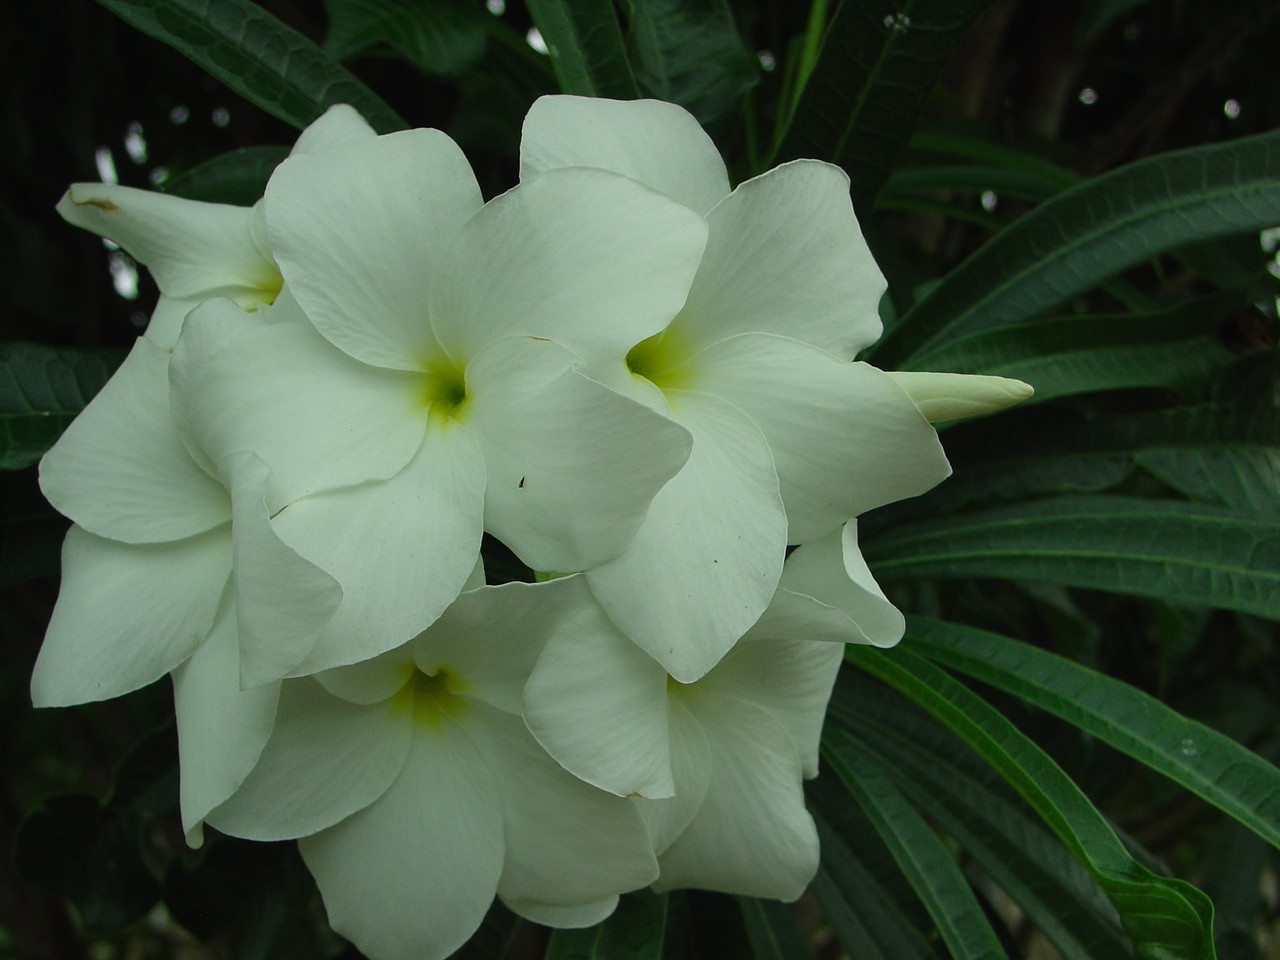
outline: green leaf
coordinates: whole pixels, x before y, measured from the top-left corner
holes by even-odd
[[[1035,155],[981,137],[920,131],[909,139],[909,148],[912,152],[937,154],[949,157],[960,157],[994,167],[1026,174],[1045,184],[1053,187],[1055,192],[1074,186],[1084,179],[1081,175]]]
[[[1170,778],[1233,817],[1280,849],[1280,769],[1218,732],[1180,714],[1136,688],[1047,651],[1004,636],[949,622],[913,617],[908,620],[907,634],[912,648],[938,662],[1019,697],[1062,718]]]
[[[788,907],[781,902],[742,896],[737,898],[741,909],[747,934],[756,960],[811,960],[812,955],[801,934]]]
[[[667,921],[667,897],[642,890],[624,895],[614,913],[602,923],[590,928],[552,931],[544,960],[660,960]]]
[[[122,352],[106,350],[89,351],[19,342],[0,343],[0,470],[20,469],[35,463],[57,439],[65,428],[109,378],[123,358]]]
[[[1049,756],[990,705],[928,661],[903,648],[887,651],[850,645],[845,659],[896,688],[946,725],[982,756],[1035,810],[1092,875],[1116,907],[1140,958],[1155,960],[1211,960],[1214,956],[1212,936],[1212,906],[1203,893],[1184,881],[1158,876],[1134,860],[1100,813]]]
[[[365,53],[381,44],[386,44],[429,76],[458,77],[472,69],[484,54],[487,38],[486,19],[493,19],[481,4],[465,0],[323,0],[330,20],[323,49],[337,60],[347,60]]]
[[[648,95],[682,105],[706,127],[736,112],[745,93],[760,80],[760,62],[745,46],[726,0],[631,0],[626,42],[638,81]]]
[[[640,92],[628,58],[617,16],[612,0],[528,0],[529,11],[548,48],[563,93],[620,99],[637,99]]]
[[[804,157],[824,159],[842,166],[851,177],[854,207],[861,219],[870,215],[875,199],[903,151],[941,71],[971,20],[985,7],[990,0],[841,0],[824,34],[817,62],[804,84],[771,163]]]
[[[1008,577],[1135,594],[1186,603],[1196,603],[1280,618],[1280,519],[1190,502],[1097,495],[1051,498],[911,525],[885,533],[865,545],[864,554],[878,576],[889,580],[907,577]]]
[[[984,761],[940,723],[882,684],[853,672],[843,675],[827,722],[838,724],[873,750],[914,804],[977,861],[985,872],[1027,915],[1068,960],[1133,960],[1114,909],[1081,865]]]
[[[208,202],[250,206],[263,196],[267,182],[275,169],[289,154],[288,148],[264,146],[241,148],[207,160],[162,185],[162,191],[181,197]]]
[[[822,744],[823,757],[844,784],[892,852],[901,869],[928,910],[954,959],[1005,958],[1005,953],[951,853],[893,783],[873,754],[843,729],[828,729]]]
[[[1148,258],[1188,242],[1280,224],[1280,183],[1273,174],[1280,161],[1280,131],[1147,158],[1075,187],[1045,202],[997,235],[939,283],[877,346],[872,355],[878,366],[913,368],[918,357],[965,335],[1030,319],[1097,285],[1100,281]]]
[[[273,115],[301,129],[334,104],[347,103],[355,107],[376,130],[386,133],[406,126],[390,107],[314,43],[249,0],[99,0],[105,7],[142,32],[174,48],[238,94]]]
[[[998,199],[1008,198],[1037,202],[1047,199],[1063,189],[1062,185],[1046,179],[1041,175],[1020,169],[984,164],[905,167],[895,170],[891,173],[880,194],[877,203],[878,208],[892,206],[894,201],[920,193],[945,192],[978,193],[992,191]]]

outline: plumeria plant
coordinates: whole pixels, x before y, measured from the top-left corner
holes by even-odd
[[[269,132],[225,151],[178,149],[142,183],[118,175],[108,148],[46,200],[50,234],[91,238],[96,284],[68,284],[63,301],[87,318],[109,266],[136,320],[21,333],[0,347],[3,572],[12,608],[8,700],[12,872],[0,901],[0,944],[17,956],[577,960],[1062,957],[1071,960],[1257,958],[1271,943],[1280,823],[1274,621],[1280,618],[1280,365],[1276,348],[1280,135],[1263,120],[1187,141],[1144,99],[1086,154],[1067,154],[1068,110],[1097,104],[1098,91],[1075,81],[1093,50],[1140,40],[1158,3],[1092,4],[1054,16],[1072,65],[1014,60],[1042,82],[1001,137],[979,108],[1015,102],[1017,85],[996,67],[1043,9],[975,0],[816,0],[807,7],[719,0],[326,0],[322,11],[244,0],[100,0],[109,35],[169,56]],[[1237,54],[1273,16],[1253,10],[1228,25]],[[192,114],[177,79],[162,113],[179,134]],[[124,141],[135,166],[148,163],[142,123]]]

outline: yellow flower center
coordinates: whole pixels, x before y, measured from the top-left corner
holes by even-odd
[[[663,391],[686,389],[690,387],[694,375],[688,364],[693,352],[691,345],[679,334],[674,321],[665,330],[638,343],[627,354],[625,360],[628,369],[633,375],[646,379]]]
[[[468,705],[460,693],[467,686],[453,670],[443,666],[428,674],[412,665],[407,665],[410,675],[404,685],[392,699],[392,707],[395,712],[409,712],[416,728],[434,731],[438,731],[449,717],[455,718],[465,713]]]
[[[417,378],[417,405],[426,410],[429,417],[442,417],[455,420],[461,419],[468,399],[468,395],[464,370],[446,358],[425,363],[423,373]]]

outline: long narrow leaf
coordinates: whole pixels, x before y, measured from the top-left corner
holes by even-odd
[[[943,722],[989,762],[1036,811],[1093,876],[1116,907],[1140,957],[1210,960],[1214,957],[1212,934],[1212,906],[1203,893],[1184,881],[1158,876],[1134,860],[1098,811],[1057,764],[998,711],[928,661],[905,649],[883,651],[851,645],[846,652],[846,660],[887,682]]]
[[[191,199],[244,206],[251,205],[263,196],[266,184],[274,170],[288,155],[288,148],[264,146],[241,148],[207,160],[162,185],[164,192]]]
[[[1280,182],[1274,175],[1280,160],[1280,131],[1224,143],[1192,148],[1145,159],[1073,188],[1044,203],[998,235],[955,270],[912,309],[873,351],[875,362],[884,368],[913,367],[915,358],[965,334],[1030,319],[1132,265],[1181,244],[1280,224]]]
[[[864,553],[877,575],[886,579],[930,577],[1004,577],[1041,581],[1209,605],[1280,619],[1280,518],[1175,500],[1154,500],[1098,495],[1038,500],[895,529],[867,543]]]
[[[919,115],[951,53],[970,22],[990,0],[841,0],[825,33],[817,64],[808,78],[772,162],[811,156],[841,165],[851,176],[853,201],[859,216],[869,216],[877,195],[913,132]]]
[[[780,902],[740,896],[738,902],[743,915],[744,924],[756,960],[810,960],[811,954],[788,908]]]
[[[557,930],[552,933],[544,960],[660,960],[667,921],[668,897],[645,891],[638,891],[621,897],[616,911],[603,922],[591,928]]]
[[[330,104],[347,103],[356,108],[375,129],[386,133],[406,126],[389,106],[318,46],[249,0],[99,0],[103,5],[140,31],[173,47],[238,94],[282,120],[300,128],[315,120]]]
[[[858,803],[890,850],[932,917],[954,960],[1003,959],[1006,954],[952,855],[885,773],[876,758],[856,739],[837,727],[823,738],[823,756]]]
[[[1161,773],[1223,810],[1272,844],[1280,848],[1280,769],[1218,732],[1180,714],[1134,687],[1051,653],[1007,637],[958,624],[912,616],[907,624],[910,647],[938,662],[1019,697],[1066,720]]]
[[[641,95],[631,67],[612,0],[528,0],[529,11],[548,48],[563,93],[619,99],[635,99]]]

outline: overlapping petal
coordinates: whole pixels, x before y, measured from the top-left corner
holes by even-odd
[[[185,448],[169,413],[168,353],[144,337],[137,341],[122,365],[40,461],[40,483],[45,496],[62,513],[95,534],[128,544],[180,540],[225,523],[230,517],[229,499],[222,485],[198,466]]]
[[[535,101],[524,121],[521,140],[521,180],[527,181],[550,170],[568,167],[592,167],[613,171],[634,179],[677,200],[703,216],[730,192],[726,168],[713,142],[689,112],[673,104],[657,100],[621,101],[571,96],[545,96]]]

